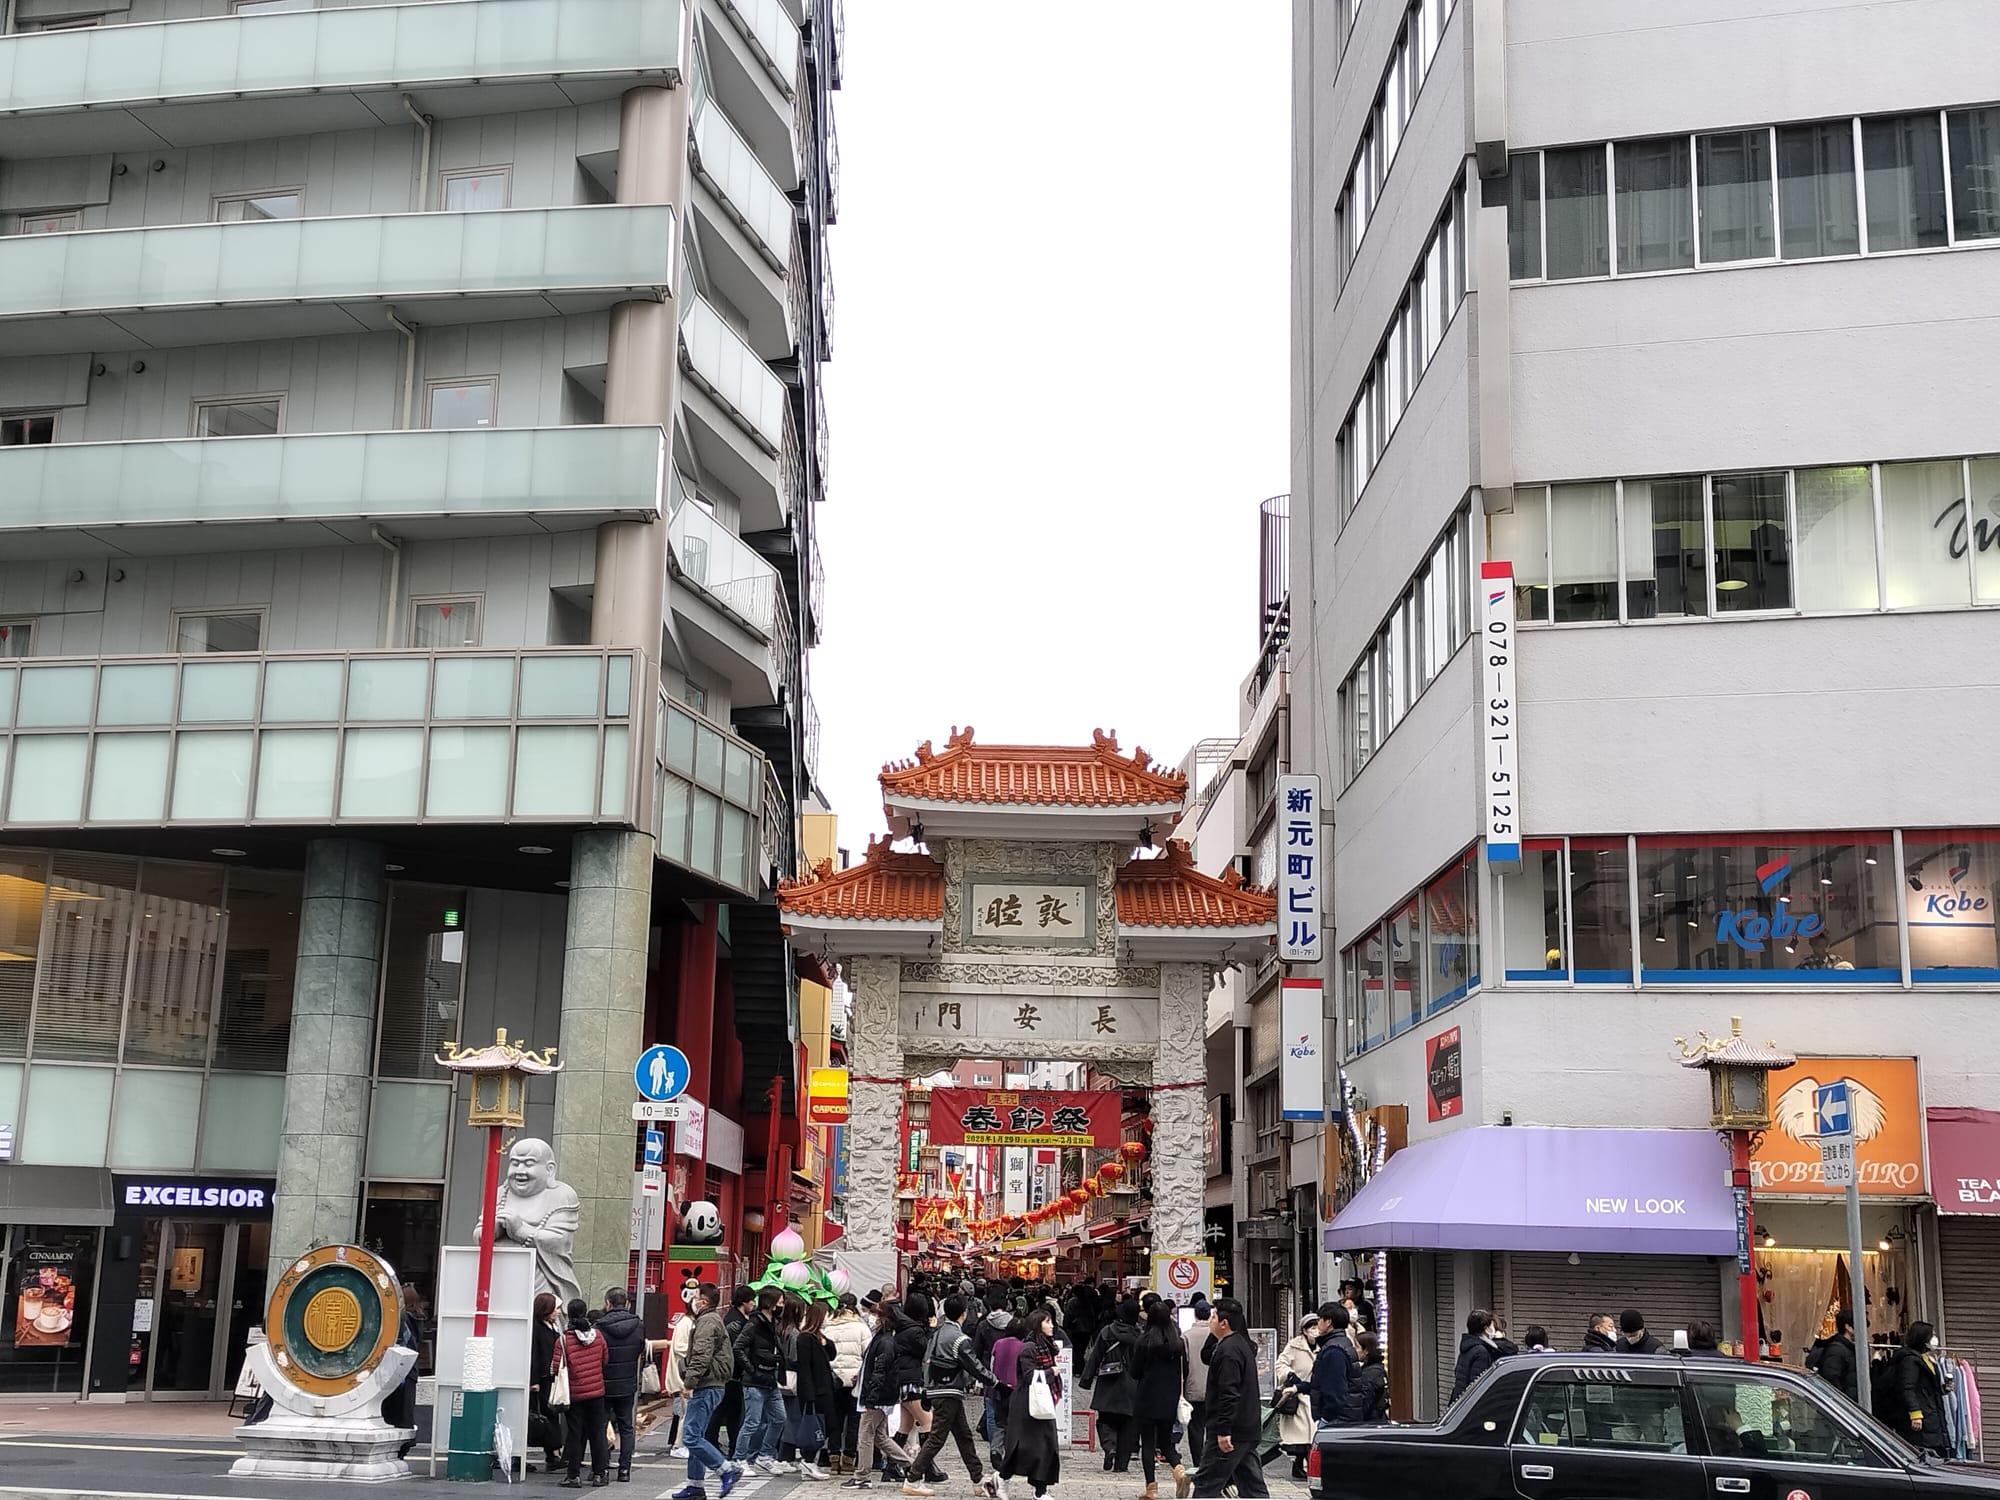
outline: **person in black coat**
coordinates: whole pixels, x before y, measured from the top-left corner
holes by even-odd
[[[559,1331],[555,1320],[559,1300],[550,1292],[537,1294],[533,1308],[532,1331],[532,1357],[530,1380],[530,1444],[541,1446],[547,1468],[551,1473],[562,1460],[562,1424],[567,1418],[549,1406],[548,1397],[554,1379]]]
[[[1843,1307],[1835,1313],[1836,1328],[1834,1335],[1822,1348],[1815,1372],[1820,1378],[1841,1391],[1850,1401],[1858,1401],[1857,1355],[1852,1332],[1853,1314]]]
[[[1517,1347],[1498,1330],[1494,1314],[1481,1308],[1468,1315],[1465,1333],[1462,1337],[1454,1372],[1454,1383],[1449,1399],[1454,1401],[1500,1359],[1518,1353]]]
[[[630,1310],[628,1294],[623,1286],[607,1289],[604,1309],[594,1321],[606,1344],[605,1395],[608,1415],[618,1435],[618,1478],[629,1483],[633,1458],[635,1414],[640,1364],[644,1355],[646,1342],[642,1321]]]
[[[1031,1411],[1035,1379],[1038,1375],[1055,1401],[1061,1401],[1061,1384],[1057,1366],[1059,1356],[1055,1308],[1045,1302],[1026,1314],[1026,1332],[1016,1367],[1016,1378],[1009,1404],[998,1473],[1003,1481],[1019,1477],[1027,1481],[1038,1499],[1059,1482],[1061,1449],[1068,1444],[1068,1434],[1058,1434],[1055,1420],[1036,1418]]]
[[[788,1413],[787,1440],[797,1448],[798,1473],[806,1479],[824,1479],[831,1476],[817,1461],[826,1448],[837,1406],[838,1385],[831,1367],[831,1345],[823,1330],[826,1317],[825,1305],[817,1303],[807,1307],[797,1298],[787,1299],[787,1313],[797,1326],[792,1345],[796,1387],[787,1397]]]
[[[893,1349],[896,1376],[904,1412],[905,1439],[915,1438],[921,1414],[926,1379],[924,1364],[930,1341],[934,1305],[927,1294],[913,1291],[906,1295],[899,1310]],[[946,1478],[934,1468],[912,1472],[912,1481],[916,1483],[944,1483]],[[905,1445],[914,1453],[918,1445],[906,1440]]]
[[[894,1347],[901,1313],[897,1303],[879,1301],[871,1313],[875,1330],[864,1352],[856,1383],[860,1406],[857,1430],[857,1457],[854,1484],[871,1476],[877,1449],[886,1457],[888,1477],[894,1481],[913,1456],[895,1436],[883,1416],[884,1409],[895,1407],[901,1399]]]
[[[1310,1387],[1311,1409],[1318,1421],[1339,1424],[1348,1421],[1349,1386],[1355,1361],[1354,1345],[1347,1339],[1347,1311],[1340,1304],[1328,1304],[1321,1313],[1318,1348],[1314,1358]]]
[[[1934,1346],[1934,1328],[1927,1322],[1919,1321],[1911,1324],[1893,1370],[1897,1404],[1892,1425],[1910,1444],[1944,1457],[1950,1455],[1951,1443],[1944,1408],[1943,1380]]]
[[[1609,1313],[1600,1313],[1593,1317],[1583,1339],[1582,1350],[1588,1353],[1615,1353],[1618,1349],[1616,1322]]]
[[[1357,1335],[1359,1362],[1351,1375],[1349,1391],[1349,1418],[1356,1423],[1372,1423],[1386,1421],[1388,1416],[1389,1396],[1388,1378],[1376,1333],[1365,1329]]]
[[[1208,1350],[1208,1375],[1205,1406],[1208,1431],[1206,1446],[1193,1491],[1200,1500],[1218,1500],[1230,1485],[1243,1500],[1269,1496],[1258,1449],[1262,1425],[1262,1407],[1256,1350],[1246,1333],[1247,1320],[1240,1300],[1226,1297],[1213,1302],[1210,1320],[1215,1337]]]
[[[1664,1345],[1647,1331],[1644,1316],[1639,1310],[1628,1308],[1621,1313],[1619,1321],[1620,1335],[1616,1346],[1617,1352],[1625,1354],[1656,1354],[1662,1351]]]
[[[1145,1483],[1144,1500],[1157,1500],[1156,1458],[1164,1455],[1178,1484],[1184,1478],[1184,1467],[1174,1437],[1186,1368],[1186,1353],[1173,1305],[1160,1300],[1147,1313],[1145,1326],[1133,1349],[1131,1370],[1135,1386],[1135,1410],[1131,1425],[1136,1431]]]
[[[1111,1320],[1099,1328],[1086,1353],[1082,1367],[1077,1373],[1078,1384],[1091,1387],[1090,1408],[1097,1414],[1106,1471],[1128,1472],[1135,1444],[1136,1385],[1132,1372],[1133,1354],[1139,1341],[1138,1302],[1132,1297],[1120,1301]]]

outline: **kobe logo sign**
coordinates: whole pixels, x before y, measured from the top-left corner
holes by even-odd
[[[1774,915],[1768,916],[1754,908],[1724,909],[1717,913],[1715,938],[1718,944],[1733,944],[1751,952],[1764,952],[1767,941],[1809,937],[1824,930],[1822,918],[1816,913],[1804,913],[1794,917],[1788,909],[1788,898],[1781,898]],[[1756,872],[1762,892],[1768,896],[1784,882],[1791,872],[1791,860],[1781,857],[1758,866]]]

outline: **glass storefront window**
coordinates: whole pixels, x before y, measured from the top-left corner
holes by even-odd
[[[1386,1040],[1389,1008],[1385,986],[1387,978],[1382,930],[1378,925],[1358,947],[1359,955],[1361,1011],[1360,1046],[1364,1048],[1375,1046]]]
[[[1524,840],[1521,873],[1500,878],[1497,895],[1503,910],[1504,972],[1508,981],[1531,982],[1547,978],[1569,978],[1562,926],[1562,863],[1561,840]]]
[[[223,924],[223,871],[218,867],[149,861],[143,868],[130,1001],[125,1030],[124,1060],[199,1067],[206,1061],[215,993],[217,958]]]
[[[415,1287],[434,1317],[437,1293],[438,1260],[443,1228],[443,1188],[437,1185],[381,1182],[367,1184],[363,1213],[362,1244],[388,1261],[403,1284]],[[420,1350],[419,1371],[428,1373],[435,1353],[428,1345],[432,1330],[426,1329],[426,1347]]]
[[[1916,982],[2000,982],[2000,949],[1996,948],[1995,904],[2000,892],[2000,830],[1907,832],[1904,837],[1904,871],[1899,893],[1908,925],[1912,976]]]
[[[226,936],[222,965],[222,997],[213,1060],[214,1069],[281,1072],[286,1068],[296,963],[301,876],[285,871],[231,870],[228,883]]]
[[[1425,956],[1424,969],[1425,1014],[1435,1013],[1461,999],[1479,980],[1478,858],[1474,849],[1425,887],[1423,898]]]
[[[30,1015],[43,920],[47,862],[45,854],[28,851],[0,851],[0,1056],[26,1056]]]
[[[1419,951],[1420,906],[1414,899],[1390,918],[1387,926],[1391,987],[1388,1025],[1389,1035],[1399,1034],[1420,1020],[1423,1012],[1421,962]]]
[[[1573,934],[1572,977],[1579,983],[1630,983],[1633,977],[1631,959],[1631,908],[1626,839],[1573,839],[1570,843],[1570,905]]]
[[[1641,909],[1640,960],[1649,981],[1816,980],[1847,983],[1900,981],[1895,912],[1889,896],[1892,858],[1888,834],[1868,833],[1828,842],[1765,837],[1751,843],[1732,835],[1640,838],[1638,867]]]
[[[466,892],[397,882],[394,886],[385,947],[378,1072],[384,1078],[444,1078],[448,1076],[434,1061],[443,1040],[457,1037],[465,947]]]
[[[46,919],[49,929],[36,1008],[33,1048],[37,1057],[113,1061],[117,1051],[137,881],[137,861],[109,856],[60,852],[55,857]]]
[[[82,1393],[99,1237],[97,1229],[0,1224],[0,1344],[0,1394]]]

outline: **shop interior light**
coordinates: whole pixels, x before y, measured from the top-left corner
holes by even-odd
[[[1866,866],[1876,866],[1880,863],[1877,858],[1873,856],[1867,856],[1863,859]]]
[[[1878,1242],[1878,1249],[1883,1252],[1887,1252],[1891,1248],[1889,1240],[1885,1238]]]
[[[1762,1242],[1765,1249],[1775,1248],[1777,1242],[1774,1235],[1767,1231]]]

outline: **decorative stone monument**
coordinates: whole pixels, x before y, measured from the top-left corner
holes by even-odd
[[[369,1251],[349,1244],[315,1248],[288,1266],[273,1289],[268,1306],[265,1343],[250,1345],[245,1358],[273,1407],[266,1419],[239,1427],[236,1436],[247,1452],[230,1469],[237,1476],[377,1482],[408,1478],[412,1473],[398,1452],[414,1430],[389,1426],[380,1413],[384,1398],[400,1386],[417,1358],[416,1351],[397,1344],[401,1293],[394,1269]]]

